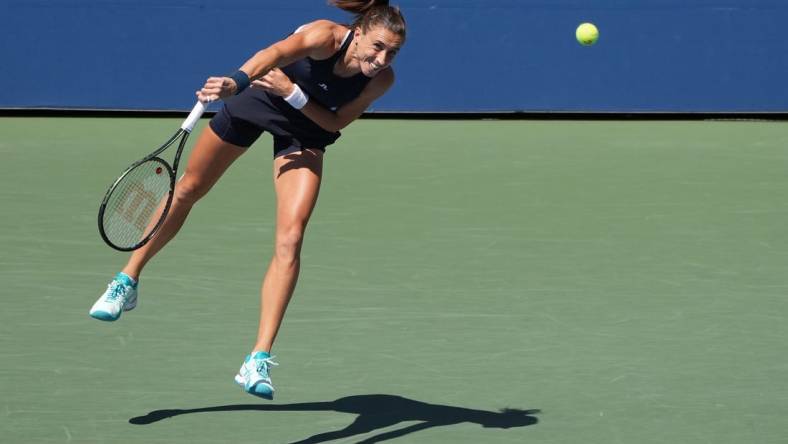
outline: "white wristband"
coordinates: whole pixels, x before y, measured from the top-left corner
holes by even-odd
[[[286,102],[296,109],[301,109],[305,106],[308,101],[308,97],[300,88],[297,84],[294,84],[294,88],[290,95],[284,98]]]

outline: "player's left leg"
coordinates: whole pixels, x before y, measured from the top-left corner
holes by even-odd
[[[306,227],[317,200],[322,176],[323,152],[319,150],[306,149],[301,151],[279,157],[274,160],[274,181],[277,198],[277,206],[275,250],[262,285],[262,306],[257,341],[250,356],[249,355],[235,380],[249,393],[269,399],[273,396],[273,387],[270,380],[269,369],[274,364],[269,355],[297,281],[300,268],[300,253]]]

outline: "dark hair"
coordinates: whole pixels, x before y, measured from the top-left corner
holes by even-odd
[[[328,3],[346,11],[356,14],[356,18],[350,27],[357,28],[361,28],[364,32],[375,26],[381,26],[395,34],[399,35],[404,41],[406,36],[406,26],[404,18],[400,10],[397,6],[390,6],[388,0],[328,0]]]

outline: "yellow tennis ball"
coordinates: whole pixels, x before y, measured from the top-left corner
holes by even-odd
[[[576,38],[578,42],[582,45],[587,46],[593,45],[598,40],[599,36],[599,32],[597,28],[594,24],[590,23],[581,23],[576,30]]]

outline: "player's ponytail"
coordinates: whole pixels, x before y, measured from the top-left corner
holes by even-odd
[[[328,0],[329,4],[357,15],[351,26],[354,28],[360,28],[365,31],[374,26],[382,26],[395,34],[399,35],[404,41],[406,34],[406,27],[404,18],[398,7],[389,5],[389,0]]]
[[[329,0],[329,4],[333,5],[351,13],[358,14],[363,14],[370,9],[376,6],[389,6],[389,0]]]

